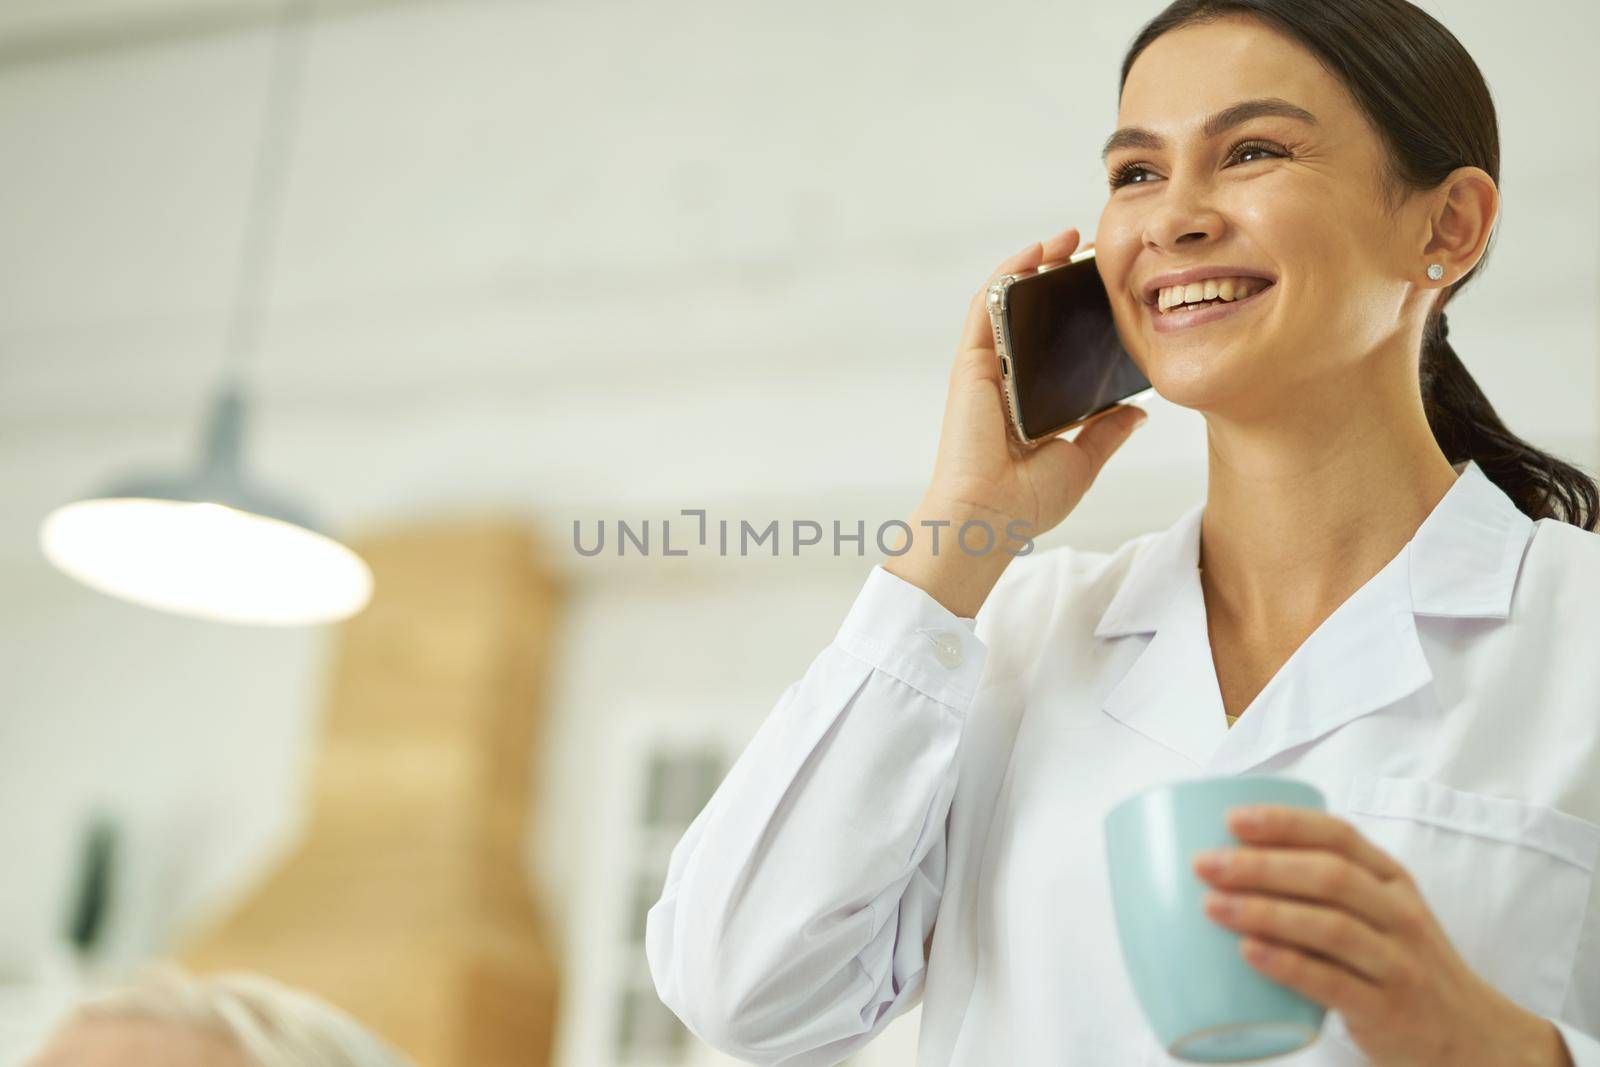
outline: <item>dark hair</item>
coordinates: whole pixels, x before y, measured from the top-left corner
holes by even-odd
[[[1494,104],[1478,66],[1454,35],[1423,10],[1404,0],[1175,0],[1140,31],[1122,61],[1119,97],[1135,60],[1153,41],[1171,29],[1232,16],[1254,17],[1307,47],[1346,87],[1387,148],[1388,166],[1379,183],[1391,210],[1409,190],[1434,189],[1459,166],[1478,166],[1499,183],[1499,136]],[[1600,522],[1600,488],[1582,470],[1528,444],[1508,430],[1449,343],[1444,304],[1477,273],[1482,261],[1443,293],[1425,327],[1418,371],[1427,421],[1441,449],[1452,464],[1471,458],[1531,518],[1551,517],[1591,530]]]

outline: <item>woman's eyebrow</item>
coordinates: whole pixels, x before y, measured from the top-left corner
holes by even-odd
[[[1205,119],[1201,132],[1204,138],[1211,139],[1226,130],[1251,119],[1262,116],[1282,116],[1314,124],[1318,121],[1310,112],[1280,98],[1260,98],[1238,102]],[[1107,140],[1102,150],[1102,163],[1112,151],[1123,148],[1158,149],[1164,146],[1164,139],[1152,131],[1141,127],[1123,127],[1114,132]]]

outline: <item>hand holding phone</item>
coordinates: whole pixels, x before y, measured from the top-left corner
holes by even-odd
[[[1113,406],[1087,422],[1072,440],[1059,436],[1026,448],[1013,437],[1003,398],[1003,384],[987,302],[989,286],[1005,275],[1033,274],[1041,264],[1066,261],[1077,248],[1081,236],[1074,227],[1042,243],[1036,242],[1001,263],[971,299],[950,377],[942,428],[932,477],[910,525],[931,519],[959,523],[979,517],[1001,531],[1011,519],[1023,520],[1030,538],[1038,537],[1061,522],[1078,503],[1104,465],[1146,415],[1138,408]],[[1011,558],[1004,550],[977,556],[947,551],[935,558],[925,554],[926,538],[914,539],[912,550],[885,563],[886,570],[921,587],[962,617],[972,617]]]
[[[1116,405],[1150,393],[1151,384],[1122,345],[1108,294],[1101,279],[1092,246],[1073,253],[1064,264],[1043,265],[1035,272],[1004,274],[989,286],[987,301],[1011,428],[1020,444],[1030,445],[1082,424]]]

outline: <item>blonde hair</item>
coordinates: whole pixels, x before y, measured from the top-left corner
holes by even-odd
[[[135,1018],[187,1025],[231,1039],[258,1067],[413,1067],[411,1062],[371,1034],[349,1015],[316,997],[260,975],[240,972],[191,977],[172,965],[154,969],[132,985],[87,999],[77,1007],[73,1019]]]

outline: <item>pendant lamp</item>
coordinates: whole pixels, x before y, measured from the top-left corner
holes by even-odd
[[[372,597],[371,568],[354,552],[330,536],[293,502],[254,483],[241,462],[248,409],[243,363],[260,348],[261,321],[272,248],[281,219],[285,174],[302,76],[310,0],[286,0],[278,24],[251,199],[239,261],[229,337],[230,365],[214,396],[200,458],[188,471],[137,473],[117,479],[92,496],[58,507],[40,524],[40,550],[58,569],[96,590],[150,607],[216,621],[273,625],[330,623],[358,613]]]

